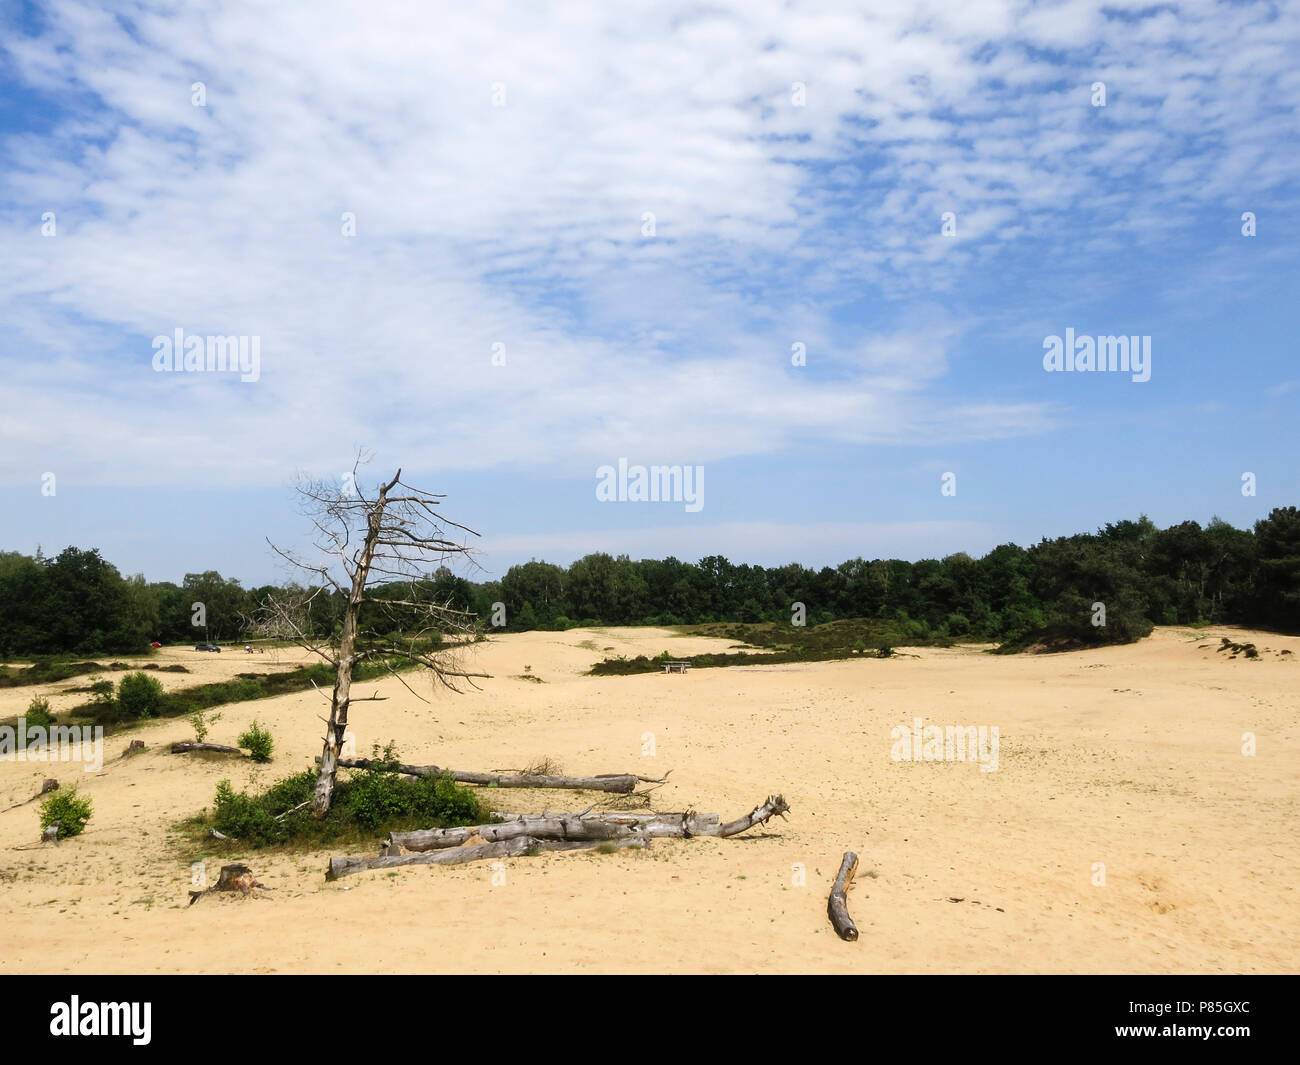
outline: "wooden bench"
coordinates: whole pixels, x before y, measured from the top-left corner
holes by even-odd
[[[691,665],[690,660],[671,660],[664,662],[664,672],[669,673],[676,672],[684,674]]]

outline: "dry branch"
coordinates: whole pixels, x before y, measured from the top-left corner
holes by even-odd
[[[541,839],[620,840],[636,838],[689,838],[693,836],[717,834],[719,820],[717,814],[671,813],[642,815],[615,813],[607,813],[506,815],[502,822],[461,828],[432,829],[390,833],[380,852],[389,855],[457,847],[477,835],[490,843],[525,835]]]
[[[628,794],[635,790],[637,783],[662,784],[667,778],[647,778],[631,774],[609,774],[592,777],[569,777],[539,774],[507,774],[449,770],[432,765],[420,766],[363,759],[339,758],[337,764],[342,768],[390,770],[405,775],[428,778],[450,773],[455,781],[465,784],[494,785],[501,788],[522,788],[586,790]]]
[[[7,812],[35,801],[45,795],[50,791],[59,789],[59,785],[57,779],[53,778],[45,778],[37,795],[6,808],[3,812]]]
[[[589,850],[603,845],[644,847],[649,845],[649,840],[637,837],[614,841],[596,840],[544,840],[528,836],[518,836],[506,840],[425,852],[374,857],[336,857],[330,859],[325,879],[332,881],[344,876],[363,871],[414,865],[455,865],[494,858],[522,856],[531,852]]]
[[[230,746],[189,741],[174,743],[171,748],[171,753],[185,753],[197,751],[233,754],[239,755],[243,753],[239,748]]]
[[[844,852],[840,869],[831,890],[828,901],[828,914],[832,924],[840,938],[846,941],[857,941],[859,933],[847,910],[846,897],[858,866],[858,856],[853,852]]]

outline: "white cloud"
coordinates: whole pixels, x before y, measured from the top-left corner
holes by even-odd
[[[1295,177],[1294,166],[1270,150],[1293,117],[1298,84],[1286,78],[1299,15],[1195,3],[1121,24],[1088,2],[1039,7],[995,0],[903,6],[757,1],[699,9],[686,4],[399,6],[337,3],[88,4],[57,4],[43,37],[8,34],[3,44],[13,71],[73,109],[64,125],[11,140],[0,268],[0,310],[11,327],[0,477],[39,466],[103,483],[269,483],[295,467],[331,469],[363,441],[430,468],[588,465],[609,455],[671,450],[687,462],[777,451],[795,439],[884,443],[982,438],[1039,431],[1054,417],[1049,405],[942,390],[962,316],[849,336],[831,320],[836,303],[866,285],[924,308],[1008,239],[1050,239],[1061,212],[1105,209],[1114,189],[1097,175],[1146,175],[1151,227],[1162,209]],[[262,379],[254,386],[152,373],[150,338],[176,329],[262,337]],[[1086,102],[1095,70],[1112,86],[1103,121]],[[1189,137],[1221,144],[1191,167],[1176,162]],[[1072,55],[1061,67],[1025,53],[1024,42]],[[958,212],[959,242],[937,235],[942,210]],[[57,211],[60,236],[38,235],[41,211]],[[792,341],[809,344],[809,368],[789,366]],[[357,237],[340,235],[341,212],[356,212]],[[193,81],[206,82],[208,107],[190,105]],[[792,82],[807,84],[807,107],[791,105]],[[492,343],[506,344],[507,366],[489,365]],[[656,214],[656,238],[640,235],[645,211]],[[817,175],[822,166],[849,180],[838,189]],[[505,85],[506,107],[492,107],[492,85]]]

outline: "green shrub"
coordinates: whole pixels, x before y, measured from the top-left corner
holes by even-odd
[[[228,836],[259,846],[283,841],[287,836],[286,824],[276,819],[267,803],[244,792],[235,792],[227,779],[218,784],[215,798],[214,825],[218,831]]]
[[[272,785],[265,794],[265,802],[270,809],[280,811],[291,809],[311,799],[314,793],[317,776],[317,770],[308,769],[281,780]]]
[[[76,784],[53,792],[39,807],[40,826],[43,833],[53,822],[58,822],[58,838],[62,839],[80,834],[92,815],[92,804],[89,797],[79,795]]]
[[[364,827],[373,829],[409,811],[413,805],[416,781],[401,777],[394,773],[380,772],[362,772],[340,788],[336,785],[336,801],[350,808],[357,823]]]
[[[88,679],[90,683],[87,689],[91,697],[90,701],[92,706],[100,710],[111,711],[115,708],[114,687],[111,681],[105,680],[98,674],[92,674]]]
[[[352,829],[375,835],[385,830],[432,827],[450,827],[485,823],[490,817],[473,790],[457,784],[449,773],[436,778],[409,778],[387,770],[371,768],[336,780],[329,812],[322,821],[314,818],[310,809],[294,810],[312,798],[317,778],[316,770],[305,770],[277,782],[260,796],[235,791],[228,781],[222,781],[217,788],[213,825],[219,832],[257,847],[297,840],[326,842]]]
[[[274,745],[271,733],[254,720],[247,730],[240,735],[237,741],[239,747],[249,750],[251,756],[255,762],[264,763],[271,760]]]
[[[483,824],[489,820],[489,813],[482,805],[476,793],[471,789],[458,784],[451,773],[447,772],[431,780],[426,779],[418,782],[424,785],[427,805],[419,812],[448,826]]]
[[[40,695],[32,697],[25,714],[27,728],[38,727],[48,728],[53,722],[54,718],[50,711],[50,704],[48,699]]]
[[[163,696],[163,687],[157,679],[143,672],[134,672],[126,675],[119,682],[117,692],[117,705],[119,714],[124,718],[139,719],[156,716]]]
[[[222,714],[218,712],[204,714],[203,710],[197,710],[188,716],[188,720],[195,732],[196,742],[203,743],[212,725],[222,718]]]

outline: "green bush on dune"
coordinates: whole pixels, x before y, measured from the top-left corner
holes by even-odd
[[[305,770],[279,781],[258,796],[234,790],[229,781],[222,781],[217,788],[212,825],[220,832],[236,840],[259,847],[296,841],[325,842],[348,833],[370,833],[415,828],[448,827],[486,823],[491,817],[473,790],[457,784],[449,774],[431,778],[410,778],[380,767],[343,774],[336,782],[329,813],[322,821],[314,818],[309,808],[281,816],[313,798],[317,775],[315,770]]]
[[[80,834],[92,815],[92,805],[90,797],[79,795],[76,784],[55,791],[39,806],[39,819],[42,832],[57,822],[58,826],[57,834],[59,840]]]
[[[157,715],[163,696],[163,687],[157,679],[143,672],[134,672],[122,677],[118,684],[116,701],[118,713],[121,717],[129,719],[139,719],[152,717]]]

